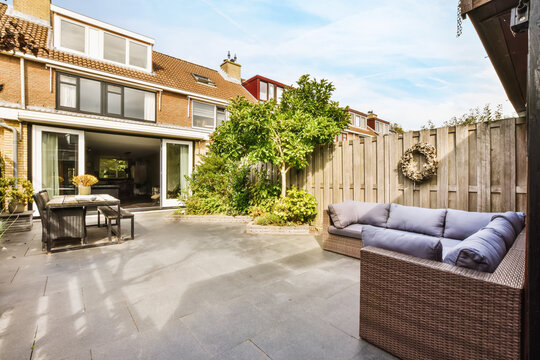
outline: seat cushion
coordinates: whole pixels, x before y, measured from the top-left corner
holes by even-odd
[[[389,214],[390,204],[373,203],[369,202],[364,202],[354,201],[357,215],[357,223],[370,225],[380,227],[386,227],[387,220]]]
[[[334,226],[329,226],[328,231],[331,234],[349,237],[358,239],[362,239],[362,233],[363,225],[357,224],[353,224],[341,229]]]
[[[333,204],[328,205],[328,209],[329,215],[332,221],[334,226],[339,229],[344,228],[349,225],[357,222],[357,215],[355,202],[350,200],[341,203]]]
[[[438,261],[442,261],[442,245],[438,238],[432,236],[391,229],[387,229],[372,227],[365,227],[362,232],[363,246],[372,246],[401,253],[425,259]]]
[[[492,228],[486,227],[468,237],[450,251],[446,256],[443,261],[448,264],[491,273],[495,270],[506,254],[506,245],[504,239],[497,231]]]
[[[441,243],[443,248],[442,249],[442,258],[444,259],[449,252],[456,246],[460,244],[462,240],[447,238],[440,238]]]
[[[386,227],[392,229],[407,231],[417,233],[438,237],[442,237],[443,233],[446,209],[430,209],[417,207],[405,206],[392,203],[390,207],[390,211]]]
[[[498,213],[470,212],[460,210],[448,209],[446,214],[444,232],[443,236],[446,238],[451,238],[460,240],[464,240],[484,227],[490,222],[492,217]]]

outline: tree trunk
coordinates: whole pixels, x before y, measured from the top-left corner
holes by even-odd
[[[285,166],[282,166],[280,170],[281,174],[281,196],[283,199],[286,195],[286,176],[288,169],[287,170]]]

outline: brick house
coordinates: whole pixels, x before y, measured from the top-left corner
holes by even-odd
[[[218,71],[153,51],[154,39],[50,4],[50,0],[14,0],[13,7],[0,3],[0,35],[5,40],[10,33],[15,33],[18,44],[15,51],[0,51],[0,150],[6,161],[7,175],[14,174],[13,164],[17,164],[18,176],[26,177],[33,182],[35,190],[47,189],[52,195],[76,193],[69,180],[75,175],[89,173],[101,179],[94,191],[117,194],[125,205],[152,206],[151,195],[160,194],[160,206],[177,206],[176,192],[185,187],[185,175],[190,174],[198,155],[206,149],[205,144],[214,128],[226,118],[227,100],[240,95],[256,101],[241,85],[240,64],[225,59]],[[18,46],[23,34],[27,47]],[[18,151],[13,152],[15,136]]]
[[[280,99],[283,91],[288,86],[284,84],[268,78],[264,77],[260,75],[256,75],[245,81],[244,80],[242,84],[247,91],[256,99],[262,101],[266,101],[270,99],[275,99],[278,103]]]

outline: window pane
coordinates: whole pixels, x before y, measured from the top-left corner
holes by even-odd
[[[101,113],[101,82],[87,79],[80,78],[80,110],[90,112],[97,113]]]
[[[60,81],[62,82],[76,85],[76,81],[77,81],[75,77],[64,75],[60,75]]]
[[[99,177],[104,179],[108,178],[115,179],[128,178],[129,165],[127,160],[118,159],[110,158],[99,158]]]
[[[112,114],[121,115],[121,104],[122,100],[121,91],[121,87],[117,86],[107,85],[107,113]]]
[[[166,176],[167,184],[166,199],[176,199],[182,190],[186,190],[186,181],[185,176],[189,174],[189,149],[187,145],[168,143],[166,148],[167,160],[167,172]]]
[[[144,107],[145,101],[145,92],[143,91],[129,88],[125,87],[124,90],[124,116],[139,119],[144,119],[145,111]]]
[[[77,25],[67,21],[63,20],[61,22],[61,45],[62,47],[82,52],[85,52],[85,26]]]
[[[130,64],[136,66],[144,68],[146,68],[147,64],[147,46],[141,45],[137,43],[133,42],[130,41],[130,45],[129,58]]]
[[[277,94],[276,98],[278,103],[282,100],[281,99],[283,92],[283,88],[281,87],[277,87]]]
[[[75,188],[71,181],[72,177],[77,175],[78,163],[78,135],[64,133],[46,132],[42,132],[42,142],[41,146],[42,164],[42,177],[41,181],[42,189],[47,190],[51,196],[75,192],[69,188]]]
[[[126,56],[126,41],[125,39],[108,33],[104,33],[104,58],[108,60],[123,63],[125,63]]]
[[[260,85],[260,92],[259,99],[264,101],[268,99],[267,94],[267,85],[269,85],[265,82],[262,82],[261,80],[259,87]]]
[[[226,110],[223,108],[218,107],[217,110],[216,127],[222,124],[226,119]]]
[[[267,85],[269,86],[268,91],[268,99],[274,99],[275,87],[275,86],[276,85],[272,84]]]
[[[209,104],[197,102],[193,101],[193,126],[196,127],[208,128],[210,129],[214,128],[214,110],[215,106]]]
[[[60,83],[59,95],[60,99],[60,106],[63,107],[76,108],[76,85],[67,84],[63,83]]]

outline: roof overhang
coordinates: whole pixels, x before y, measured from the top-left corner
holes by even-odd
[[[461,0],[462,17],[467,16],[472,22],[510,101],[518,114],[524,115],[526,108],[527,64],[528,34],[524,33],[514,34],[510,28],[510,10],[518,5],[519,0]]]

